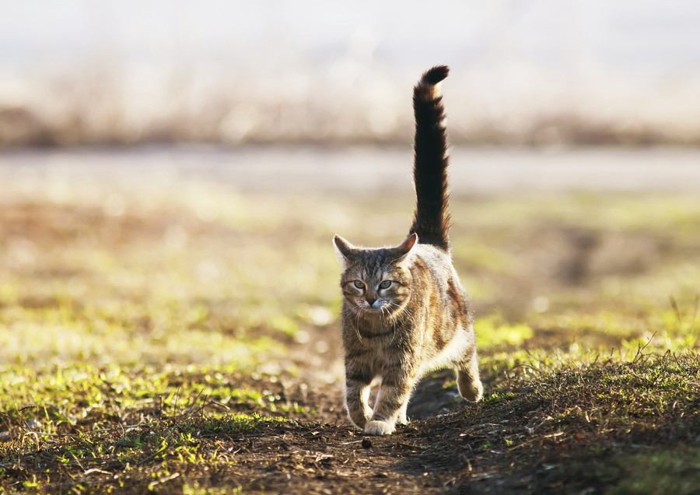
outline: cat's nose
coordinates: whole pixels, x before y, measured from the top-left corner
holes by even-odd
[[[366,297],[366,300],[371,307],[373,304],[377,299],[377,298],[370,297]]]

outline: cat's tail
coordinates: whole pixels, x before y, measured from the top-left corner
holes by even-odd
[[[409,233],[418,233],[420,243],[430,244],[445,250],[449,249],[449,231],[450,219],[448,208],[447,174],[448,160],[445,124],[445,114],[439,87],[439,83],[447,77],[449,70],[447,66],[436,66],[424,73],[421,79],[414,89],[413,101],[416,125],[414,149],[415,153],[414,170],[414,180],[417,198],[417,204],[413,222]]]

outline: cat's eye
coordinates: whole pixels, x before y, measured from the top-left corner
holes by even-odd
[[[383,280],[379,285],[379,289],[387,289],[391,286],[393,282],[390,280]]]
[[[363,289],[365,286],[365,285],[362,281],[358,280],[354,280],[353,283],[355,287],[359,289]]]

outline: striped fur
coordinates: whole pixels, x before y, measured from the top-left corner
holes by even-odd
[[[448,233],[450,220],[448,211],[447,173],[448,161],[444,106],[439,88],[439,83],[448,76],[447,66],[437,66],[426,72],[414,89],[413,103],[416,124],[414,150],[414,179],[417,195],[417,205],[410,233],[418,233],[421,243],[430,244],[445,250],[449,249]]]
[[[392,434],[396,424],[405,424],[408,403],[415,386],[426,373],[439,367],[452,367],[456,370],[459,393],[467,400],[476,401],[481,399],[483,391],[479,376],[472,316],[466,295],[451,261],[448,233],[449,227],[446,142],[443,107],[437,86],[447,75],[448,67],[440,66],[427,71],[413,91],[416,125],[414,178],[417,196],[417,204],[413,223],[404,242],[395,247],[369,248],[357,247],[337,235],[333,240],[344,266],[340,284],[343,293],[342,326],[346,376],[345,407],[352,422],[368,434]],[[370,386],[378,382],[379,388],[373,408],[369,403]]]

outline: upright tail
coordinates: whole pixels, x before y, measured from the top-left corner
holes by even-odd
[[[438,84],[447,77],[449,70],[447,66],[436,66],[424,73],[421,79],[414,89],[413,101],[416,125],[414,149],[415,153],[414,170],[414,180],[417,198],[417,204],[413,222],[410,232],[418,234],[420,243],[429,244],[445,250],[449,249],[449,230],[450,218],[448,210],[447,170],[448,162],[444,107]]]

